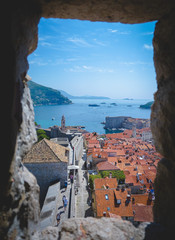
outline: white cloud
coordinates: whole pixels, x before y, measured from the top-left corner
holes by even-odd
[[[67,73],[67,71],[70,72],[84,72],[83,68],[79,66],[75,66],[69,69],[64,69]]]
[[[145,32],[143,33],[141,34],[143,35],[153,35],[154,32]]]
[[[131,33],[131,31],[123,31],[118,33],[121,35],[127,35]]]
[[[33,55],[36,57],[40,56],[38,55],[40,54],[36,54],[34,51]]]
[[[41,46],[52,47],[54,45],[50,43],[45,41],[43,41],[41,42],[40,43]]]
[[[72,38],[68,38],[67,41],[70,42],[71,42],[80,47],[89,47],[93,46],[90,44],[85,40],[81,38],[73,37]]]
[[[116,29],[109,29],[107,30],[111,33],[116,33],[120,35],[127,35],[131,33],[131,31],[120,31]]]
[[[152,50],[153,48],[153,46],[152,45],[144,44],[144,46],[143,47],[148,50]]]
[[[66,62],[65,60],[60,58],[61,59],[57,58],[59,59],[49,59],[45,60],[47,59],[43,59],[40,57],[34,57],[36,58],[31,58],[33,59],[29,60],[29,65],[45,66],[47,65],[54,66],[62,65],[64,64],[65,66]]]
[[[118,32],[118,30],[116,29],[108,29],[109,32],[114,33]]]
[[[129,62],[120,62],[120,64],[125,65],[129,65],[127,66],[132,65],[146,65],[151,64],[149,62],[135,61],[131,62],[133,61]]]
[[[88,66],[84,65],[82,66],[75,66],[69,69],[64,69],[67,73],[67,71],[72,72],[92,72],[107,73],[113,73],[114,71],[113,69],[99,68],[101,67]]]
[[[77,58],[68,58],[67,61],[70,62],[77,61],[79,59]]]
[[[44,66],[48,64],[48,62],[45,62],[41,60],[31,60],[30,62],[29,60],[29,65],[31,65],[34,64],[32,65]]]
[[[100,46],[106,46],[106,44],[96,39],[93,39],[95,43],[96,44]]]
[[[93,67],[89,66],[84,65],[83,68],[87,70],[91,70],[92,68]]]

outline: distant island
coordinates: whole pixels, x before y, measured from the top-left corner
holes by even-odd
[[[70,104],[73,102],[70,100],[66,97],[61,94],[61,92],[55,89],[50,88],[36,83],[32,81],[28,81],[28,85],[30,89],[31,95],[31,97],[33,101],[34,106],[43,105],[59,105]]]
[[[133,100],[133,98],[123,98],[123,100]]]
[[[146,104],[140,105],[140,108],[147,109],[151,109],[151,107],[154,102],[155,101],[152,101],[148,102]]]
[[[99,96],[75,96],[71,95],[66,92],[62,90],[59,90],[63,96],[64,96],[70,99],[111,99],[109,97]]]
[[[117,104],[115,103],[110,103],[110,105],[117,106]]]

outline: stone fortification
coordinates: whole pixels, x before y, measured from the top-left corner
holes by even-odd
[[[128,117],[106,117],[106,121],[105,126],[106,129],[119,128],[123,127],[122,126],[123,121]]]
[[[119,129],[117,128],[132,129],[134,127],[138,128],[139,129],[147,127],[151,126],[150,125],[150,120],[146,119],[139,119],[128,117],[121,116],[117,117],[106,117],[105,129],[110,129],[114,128]]]
[[[72,139],[71,143],[72,147],[73,147],[75,156],[74,155],[75,164],[78,165],[78,163],[82,156],[83,150],[83,137],[81,136],[76,136]]]

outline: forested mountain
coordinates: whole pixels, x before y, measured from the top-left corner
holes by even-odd
[[[61,92],[55,89],[50,88],[36,83],[32,81],[28,81],[28,85],[30,89],[31,95],[31,97],[35,106],[40,105],[57,105],[70,104],[73,102],[70,100],[66,97],[61,94]]]

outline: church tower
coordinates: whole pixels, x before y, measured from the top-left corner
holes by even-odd
[[[61,130],[65,130],[65,118],[63,114],[61,121]]]

